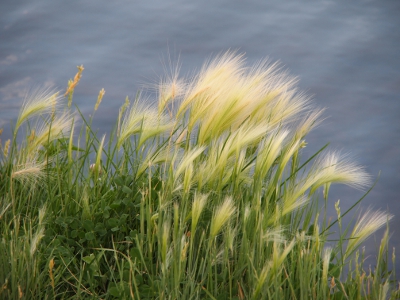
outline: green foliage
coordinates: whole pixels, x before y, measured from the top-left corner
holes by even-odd
[[[58,95],[49,92],[37,93],[23,107],[9,142],[1,143],[0,156],[0,298],[5,299],[393,299],[400,297],[395,274],[388,269],[394,258],[388,259],[388,229],[379,246],[375,267],[366,271],[364,252],[359,250],[363,241],[378,229],[387,224],[392,216],[381,212],[367,212],[350,228],[342,228],[342,218],[357,206],[341,214],[339,201],[336,205],[336,218],[330,221],[326,211],[331,183],[341,183],[360,188],[369,185],[369,177],[362,168],[333,152],[325,154],[326,146],[302,164],[300,157],[307,133],[318,124],[321,110],[312,110],[308,99],[296,91],[295,81],[277,70],[277,66],[262,64],[246,69],[242,55],[226,53],[205,66],[196,78],[186,82],[175,75],[160,82],[158,108],[144,107],[138,98],[130,108],[128,98],[121,108],[115,128],[107,138],[92,131],[92,118],[86,119],[77,107],[74,114],[70,106],[63,108]],[[65,94],[72,102],[72,94],[83,70],[82,65]],[[327,239],[335,230],[340,236],[335,243]],[[103,89],[95,106],[96,111],[104,95]]]

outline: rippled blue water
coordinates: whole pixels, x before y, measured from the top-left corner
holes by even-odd
[[[27,1],[2,0],[0,4],[0,127],[8,128],[8,124],[15,119],[25,91],[30,88],[44,85],[64,89],[69,78],[74,76],[77,65],[83,64],[85,68],[82,80],[74,94],[74,100],[87,113],[91,112],[101,87],[107,91],[97,115],[97,125],[101,132],[108,132],[114,124],[118,109],[127,95],[133,97],[138,90],[155,83],[168,67],[168,56],[175,62],[180,58],[182,75],[200,67],[206,58],[228,49],[237,49],[246,53],[249,65],[265,57],[281,61],[292,73],[300,77],[300,87],[314,96],[316,105],[329,108],[325,114],[327,120],[308,137],[309,146],[305,152],[306,157],[329,141],[332,148],[351,153],[376,178],[381,170],[380,181],[366,199],[363,206],[387,210],[397,216],[391,225],[392,237],[391,244],[400,248],[400,10],[400,0],[366,1],[243,1],[237,0],[207,1],[143,1],[121,0],[53,1],[49,0]],[[332,202],[341,198],[342,212],[361,196],[362,192],[335,185],[332,189]],[[370,240],[368,246],[373,256],[374,240]]]

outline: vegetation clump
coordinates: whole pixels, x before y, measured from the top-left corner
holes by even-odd
[[[92,128],[93,117],[85,118],[78,108],[72,109],[72,95],[82,75],[83,66],[78,67],[78,74],[70,81],[64,97],[50,91],[36,92],[25,100],[12,132],[12,139],[1,143],[0,156],[0,298],[5,299],[350,299],[396,299],[400,296],[394,272],[389,271],[388,234],[387,229],[378,248],[375,267],[365,270],[364,251],[358,250],[365,239],[389,222],[392,216],[386,213],[367,211],[350,227],[342,228],[342,217],[357,205],[342,214],[338,201],[335,205],[337,216],[329,221],[326,210],[331,183],[339,183],[362,189],[371,186],[370,176],[362,168],[337,152],[326,152],[326,145],[305,161],[299,157],[306,144],[305,137],[320,121],[323,110],[313,108],[308,97],[297,90],[296,81],[275,65],[264,61],[247,68],[243,56],[228,51],[207,63],[195,77],[184,80],[175,73],[161,80],[158,91],[158,107],[143,104],[139,98],[131,104],[128,98],[121,108],[113,131],[108,135],[99,136]],[[96,112],[106,91],[101,89],[95,107]],[[338,231],[339,239],[333,242],[328,239],[334,231]]]

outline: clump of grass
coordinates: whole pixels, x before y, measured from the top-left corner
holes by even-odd
[[[384,212],[366,212],[353,227],[342,228],[342,218],[356,207],[360,200],[347,211],[341,214],[340,205],[336,204],[337,217],[331,222],[326,210],[331,184],[340,183],[364,190],[371,184],[370,176],[358,165],[336,152],[326,152],[324,147],[303,163],[300,150],[305,147],[307,134],[320,123],[323,110],[314,108],[308,97],[297,90],[295,80],[275,65],[264,61],[247,68],[243,55],[227,52],[204,65],[198,75],[188,79],[180,78],[177,72],[159,84],[158,106],[146,106],[137,98],[131,106],[128,98],[118,113],[115,129],[108,134],[99,136],[91,127],[92,119],[86,119],[79,110],[75,114],[71,108],[72,94],[82,76],[83,66],[78,67],[78,74],[69,83],[65,108],[60,104],[63,100],[55,93],[36,93],[23,106],[12,133],[13,139],[1,145],[0,220],[1,239],[0,244],[0,296],[7,299],[88,298],[117,299],[395,299],[400,296],[394,271],[389,271],[388,228],[379,246],[375,268],[366,269],[364,252],[359,248],[365,240],[394,217]],[[102,88],[94,105],[94,111],[99,109],[106,92]],[[340,238],[334,243],[328,237],[337,230]],[[394,251],[391,262],[395,265]]]

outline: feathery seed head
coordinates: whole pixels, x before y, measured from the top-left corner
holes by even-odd
[[[177,139],[176,138],[175,144],[178,145],[183,142],[186,136],[187,136],[188,130],[186,129],[184,129],[180,134]]]
[[[12,178],[21,182],[22,183],[32,184],[36,183],[40,183],[43,179],[45,174],[44,174],[43,170],[47,163],[43,162],[37,162],[35,158],[31,160],[22,164],[15,164],[12,172],[11,177]]]
[[[324,283],[328,281],[328,273],[331,256],[332,250],[332,248],[328,248],[330,247],[326,248],[325,248],[323,252],[323,257],[322,259],[323,263],[322,282]]]
[[[138,148],[147,140],[155,136],[162,135],[173,128],[174,124],[169,120],[168,120],[167,116],[158,114],[158,112],[150,108],[141,107],[135,104],[125,115],[119,133],[118,139],[117,146],[120,147],[124,141],[132,135],[140,133]]]
[[[296,240],[294,238],[289,244],[285,243],[284,247],[282,252],[282,248],[278,243],[274,243],[273,257],[272,262],[272,267],[273,271],[279,270],[279,269],[286,258],[296,244]]]
[[[104,134],[100,142],[100,144],[97,151],[95,165],[94,163],[93,171],[96,177],[98,177],[100,174],[101,176],[102,170],[101,158],[102,154],[104,145],[106,135]]]
[[[44,237],[44,227],[42,226],[39,227],[41,228],[37,230],[33,236],[31,241],[30,254],[32,257],[36,252],[36,251],[41,239]]]
[[[244,212],[243,217],[244,223],[248,223],[247,222],[249,219],[251,211],[250,205],[248,204],[246,204],[244,208]]]
[[[176,99],[182,95],[184,91],[184,85],[183,81],[179,80],[176,74],[174,77],[169,80],[160,83],[159,88],[158,112],[161,113],[165,109],[168,104]]]
[[[144,158],[141,160],[141,164],[139,166],[136,174],[136,178],[139,178],[142,173],[148,168],[152,167],[152,166],[166,162],[170,162],[174,157],[176,154],[174,150],[169,147],[164,147],[156,148],[158,147],[153,147],[148,150],[148,151]]]
[[[268,125],[264,124],[250,124],[247,122],[240,126],[237,130],[234,136],[235,140],[232,144],[232,150],[236,152],[244,148],[256,146],[260,141],[267,133],[269,129],[270,129]]]
[[[368,185],[370,181],[370,176],[365,172],[363,168],[350,161],[346,157],[342,157],[337,153],[333,152],[328,154],[321,158],[317,159],[310,171],[308,172],[307,176],[300,181],[295,188],[290,191],[290,197],[298,198],[310,188],[310,194],[314,193],[319,187],[324,186],[328,189],[331,183],[341,183],[358,188],[362,188]],[[328,191],[324,191],[325,195]]]
[[[50,117],[41,124],[43,125],[39,125],[36,131],[32,131],[31,140],[29,144],[31,145],[29,150],[31,154],[36,151],[39,147],[55,140],[63,137],[68,134],[72,127],[74,116],[69,113],[65,113],[60,116],[54,115],[56,116]]]
[[[330,183],[341,183],[357,188],[363,188],[370,183],[370,176],[366,173],[362,167],[348,160],[345,156],[341,157],[338,153],[333,152],[327,154],[324,158],[317,160],[314,169],[311,173],[309,179],[312,184],[311,193],[315,191],[319,187],[325,184]]]
[[[183,190],[185,193],[189,193],[190,189],[194,183],[192,179],[193,177],[193,173],[194,169],[193,164],[194,163],[189,164],[185,171],[183,179]]]
[[[119,112],[120,114],[121,117],[129,107],[130,105],[130,101],[128,96],[126,96],[124,104],[122,105]]]
[[[9,138],[5,143],[3,150],[3,154],[5,158],[6,156],[7,158],[8,154],[11,140]]]
[[[206,148],[205,146],[200,146],[202,147],[195,147],[192,149],[186,152],[182,158],[177,166],[176,170],[174,173],[176,179],[182,174],[184,170],[186,170],[188,166],[194,162],[196,158],[202,154]]]
[[[292,197],[291,198],[289,194],[287,198],[285,193],[284,198],[284,200],[283,200],[281,212],[282,216],[283,216],[296,210],[302,207],[307,204],[310,199],[309,197],[303,196],[298,198],[294,197]]]
[[[234,228],[229,226],[228,230],[226,232],[226,242],[227,246],[232,253],[234,249],[234,242],[237,236],[237,228]]]
[[[187,256],[187,252],[189,248],[189,243],[187,240],[186,242],[187,238],[186,234],[183,234],[182,236],[180,246],[181,244],[181,253],[180,258],[181,262],[186,260]]]
[[[174,101],[183,94],[185,89],[185,85],[184,81],[179,79],[180,65],[179,60],[174,64],[169,57],[168,64],[164,64],[165,75],[160,78],[160,82],[157,86],[158,90],[158,109],[159,113],[163,112],[168,106],[168,104]]]
[[[320,117],[325,109],[318,109],[320,110],[315,110],[309,113],[309,114],[301,123],[296,130],[296,137],[300,139],[304,138],[311,130],[319,125],[322,121]]]
[[[284,149],[280,159],[278,172],[279,176],[281,176],[284,169],[285,169],[288,164],[290,160],[299,149],[302,141],[300,140],[295,140],[293,141],[287,145],[286,149]]]
[[[100,104],[105,93],[105,92],[104,88],[102,88],[99,93],[96,104],[95,105],[94,109],[96,112]]]
[[[73,133],[74,135],[75,122],[72,122],[70,133],[69,141],[68,146],[68,159],[71,164],[73,160],[72,154],[73,146]]]
[[[232,52],[228,52],[219,56],[210,62],[205,64],[202,69],[189,87],[183,101],[178,110],[177,117],[183,115],[185,111],[187,111],[189,107],[193,107],[192,112],[196,113],[198,116],[204,114],[204,109],[218,99],[217,95],[223,95],[222,91],[227,91],[227,86],[233,87],[238,78],[238,75],[242,69],[243,59],[243,55],[236,55]],[[193,120],[193,124],[197,121]]]
[[[285,231],[282,227],[278,226],[278,227],[270,229],[268,229],[266,233],[263,235],[263,239],[264,239],[266,243],[272,242],[275,243],[282,244],[286,242],[287,242],[287,240],[285,236]]]
[[[169,241],[170,229],[170,219],[169,221],[168,219],[164,221],[162,229],[162,233],[161,252],[162,262],[165,263],[167,259],[167,253]]]
[[[44,231],[43,220],[46,214],[46,206],[43,206],[43,207],[39,209],[39,225],[37,230],[33,236],[31,242],[31,244],[30,253],[32,257],[35,253],[40,242],[40,241],[44,236]]]
[[[243,56],[231,52],[227,52],[204,66],[201,72],[192,82],[177,112],[177,119],[182,117],[189,110],[188,128],[190,132],[197,123],[199,127],[198,144],[206,143],[227,131],[233,131],[241,127],[244,122],[249,121],[252,126],[264,126],[270,129],[291,122],[301,112],[309,109],[307,97],[297,92],[294,86],[296,81],[277,69],[277,64],[268,66],[265,61],[252,68],[245,68]],[[300,129],[303,134],[312,124],[312,118]]]
[[[39,210],[39,224],[40,226],[43,222],[44,218],[46,214],[46,210],[47,208],[45,204],[44,206],[42,206]]]
[[[17,131],[20,126],[29,118],[39,114],[48,113],[52,112],[57,105],[60,99],[59,92],[55,93],[48,89],[43,90],[38,90],[34,92],[30,95],[26,97],[23,104],[18,117],[15,130]]]
[[[229,220],[235,212],[235,208],[232,197],[226,197],[223,203],[216,208],[214,212],[213,217],[211,221],[210,232],[210,236],[212,240],[218,233],[219,233],[222,228]]]
[[[364,241],[375,232],[390,221],[394,216],[390,214],[383,212],[379,211],[373,212],[371,210],[367,210],[357,222],[351,234],[347,247],[346,252],[346,256],[352,253]]]
[[[260,179],[264,178],[273,165],[280,154],[286,143],[286,138],[289,134],[289,130],[283,130],[285,131],[273,132],[267,136],[267,138],[262,141],[259,145],[259,149],[257,157],[255,166],[255,170],[256,178]]]
[[[197,226],[198,221],[203,210],[207,202],[208,195],[204,194],[195,194],[194,199],[192,205],[192,223],[191,230],[193,235],[195,231]]]

